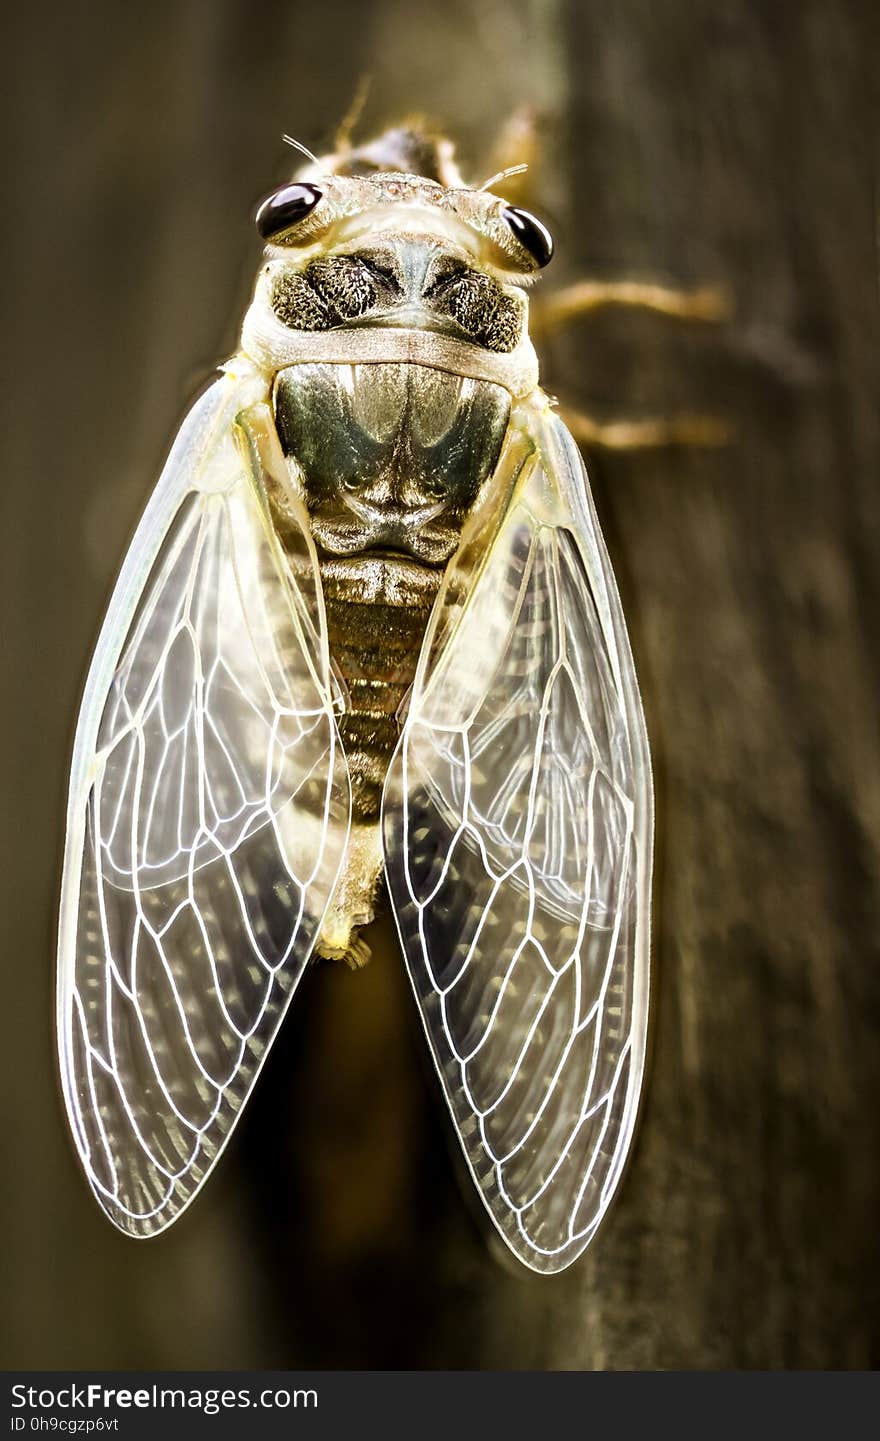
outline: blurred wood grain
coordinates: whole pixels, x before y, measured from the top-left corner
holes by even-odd
[[[876,12],[867,1],[770,6],[759,0],[613,0],[456,0],[432,13],[394,0],[324,4],[189,0],[126,8],[99,1],[80,14],[54,4],[9,15],[3,495],[4,998],[3,1364],[35,1367],[842,1368],[878,1365],[880,1005],[878,954],[878,330],[874,161]],[[500,125],[521,104],[540,112],[545,145],[530,197],[555,229],[559,255],[547,284],[614,276],[729,288],[736,317],[713,328],[617,311],[592,317],[545,344],[544,383],[602,419],[696,411],[723,415],[736,434],[727,449],[591,456],[595,494],[629,617],[653,745],[658,796],[653,1060],[639,1141],[619,1202],[585,1261],[556,1280],[514,1275],[494,1261],[460,1192],[398,957],[386,933],[362,976],[326,965],[309,976],[230,1153],[203,1199],[164,1240],[138,1245],[113,1233],[88,1197],[65,1138],[53,1071],[50,987],[67,756],[87,657],[119,558],[188,398],[233,343],[259,251],[247,220],[254,200],[286,171],[281,130],[325,144],[364,73],[373,75],[366,128],[424,108],[460,140],[465,163],[483,178]]]

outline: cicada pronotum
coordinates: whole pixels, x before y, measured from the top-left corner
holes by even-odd
[[[406,158],[399,134],[310,165],[265,200],[256,217],[265,252],[237,351],[186,418],[125,559],[94,656],[79,717],[71,777],[59,939],[57,1019],[64,1095],[78,1152],[97,1200],[117,1227],[139,1238],[162,1232],[193,1199],[228,1140],[307,964],[315,957],[365,958],[360,931],[372,918],[384,878],[424,1029],[473,1180],[506,1246],[532,1270],[554,1273],[571,1263],[591,1241],[617,1188],[634,1130],[646,1050],[653,795],[645,724],[618,594],[577,446],[539,385],[525,289],[553,252],[545,226],[495,193],[463,184],[446,143],[422,143],[417,163]]]

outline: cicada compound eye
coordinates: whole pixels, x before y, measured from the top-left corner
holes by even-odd
[[[281,187],[263,200],[256,212],[255,223],[260,236],[267,241],[275,238],[294,228],[314,210],[322,198],[323,192],[317,186],[302,182],[294,182]]]
[[[532,258],[539,269],[547,265],[553,256],[554,248],[553,239],[546,227],[535,217],[526,211],[515,207],[505,207],[502,213],[504,218],[515,237]]]

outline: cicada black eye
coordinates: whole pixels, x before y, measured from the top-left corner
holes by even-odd
[[[308,183],[296,182],[284,186],[269,195],[260,205],[255,216],[255,222],[258,232],[264,240],[269,240],[293,228],[314,210],[322,198],[323,192],[317,187]]]
[[[541,222],[528,212],[515,207],[504,207],[503,217],[519,242],[532,257],[537,267],[542,268],[548,264],[552,257],[554,249],[553,240],[548,230]]]

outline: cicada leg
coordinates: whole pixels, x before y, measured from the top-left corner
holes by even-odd
[[[353,145],[353,136],[363,114],[372,84],[372,76],[364,73],[359,80],[351,102],[337,129],[334,139],[334,152],[338,155],[351,153]]]
[[[732,308],[729,297],[723,290],[712,287],[684,290],[655,283],[629,280],[611,281],[584,280],[545,296],[536,296],[530,307],[530,330],[536,337],[566,325],[576,318],[599,309],[615,306],[645,310],[676,319],[706,322],[719,322],[729,318]]]
[[[711,416],[685,414],[668,418],[654,418],[601,422],[580,411],[561,405],[559,409],[561,416],[577,442],[582,445],[618,451],[628,451],[675,446],[698,447],[718,447],[728,444],[732,437],[731,428],[721,420]]]

